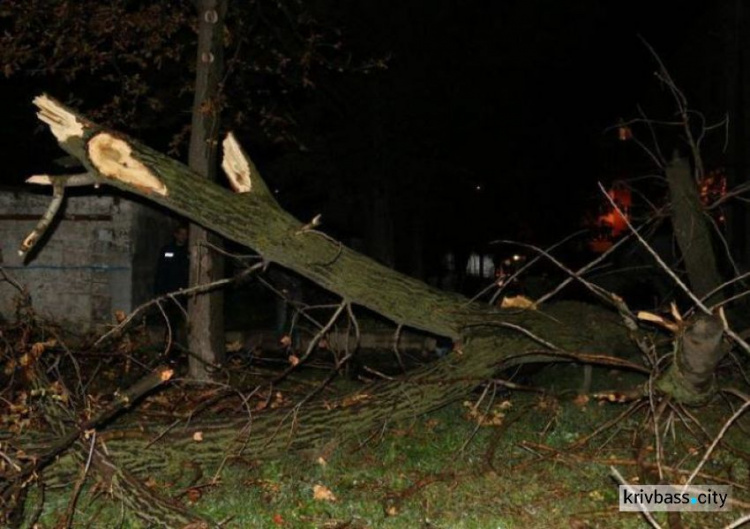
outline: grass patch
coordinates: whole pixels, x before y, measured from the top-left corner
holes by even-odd
[[[375,438],[354,440],[338,449],[328,460],[313,460],[294,454],[252,466],[230,465],[225,471],[219,484],[195,492],[191,507],[215,520],[226,520],[225,528],[285,527],[296,528],[427,528],[638,528],[647,526],[639,514],[618,513],[617,486],[609,476],[609,461],[633,460],[632,434],[642,427],[643,414],[624,420],[616,437],[605,443],[605,434],[580,451],[567,452],[568,444],[622,411],[623,407],[527,394],[513,394],[510,408],[501,408],[504,415],[501,425],[479,427],[468,416],[469,407],[461,402],[407,423],[391,425]],[[139,528],[144,526],[101,492],[93,496],[90,490],[82,495],[75,526]],[[724,450],[705,471],[746,482],[748,471],[745,460]],[[719,527],[739,516],[737,509],[731,513],[682,513],[684,527]],[[67,493],[49,492],[40,527],[54,527],[67,507]],[[692,469],[702,454],[675,457],[683,460],[682,468]],[[745,448],[746,439],[740,434],[727,438],[736,449]],[[619,464],[619,469],[627,479],[635,479],[635,467]],[[179,495],[179,487],[165,485],[168,495]],[[734,499],[748,495],[735,488]],[[667,527],[665,515],[656,515],[658,520]],[[719,413],[719,404],[705,413]]]

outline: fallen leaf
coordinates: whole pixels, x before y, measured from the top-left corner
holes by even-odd
[[[330,489],[320,484],[316,484],[313,488],[313,496],[314,500],[319,501],[329,501],[333,502],[337,500],[335,496]]]
[[[275,525],[284,525],[285,521],[281,514],[277,513],[273,516],[272,520]]]
[[[501,308],[509,308],[532,309],[532,310],[536,309],[535,302],[525,296],[519,295],[520,296],[504,297],[501,303]]]
[[[201,495],[202,497],[200,490],[196,488],[192,488],[187,491],[187,496],[190,502],[194,503],[201,499]]]
[[[242,342],[238,340],[235,341],[226,343],[225,345],[225,349],[227,352],[234,353],[238,352],[242,350],[243,346]]]
[[[203,435],[202,431],[198,431],[193,434],[192,439],[196,442],[202,442],[203,440]]]

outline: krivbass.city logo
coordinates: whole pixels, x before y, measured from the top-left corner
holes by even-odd
[[[647,511],[651,512],[680,511],[730,511],[731,486],[707,485],[692,485],[686,488],[680,485],[644,485],[640,486],[628,485],[619,485],[619,511]]]

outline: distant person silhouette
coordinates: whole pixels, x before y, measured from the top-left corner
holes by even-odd
[[[157,269],[154,290],[157,296],[176,291],[188,287],[189,278],[188,227],[181,225],[173,231],[173,241],[161,248]]]
[[[187,226],[181,225],[175,228],[172,241],[161,249],[159,258],[154,286],[154,292],[157,297],[169,293],[178,291],[187,287],[189,282],[189,267],[188,230]],[[187,328],[184,310],[184,303],[181,298],[169,300],[161,304],[172,332],[172,341],[182,345],[187,344]]]

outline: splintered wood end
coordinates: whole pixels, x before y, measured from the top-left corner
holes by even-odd
[[[238,193],[246,193],[252,191],[252,171],[246,156],[233,134],[229,133],[222,143],[223,151],[222,167],[228,179],[233,190]]]
[[[60,103],[46,95],[42,95],[34,98],[33,103],[40,110],[37,114],[38,118],[49,126],[51,131],[58,141],[62,143],[66,142],[70,137],[83,138],[84,124],[71,112],[65,109]]]
[[[29,184],[40,185],[52,185],[52,181],[49,175],[32,175],[31,177],[27,178],[25,182]]]

